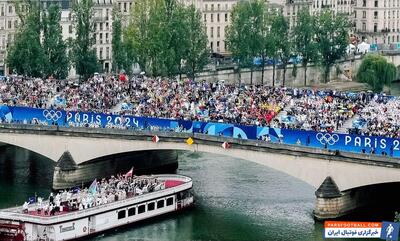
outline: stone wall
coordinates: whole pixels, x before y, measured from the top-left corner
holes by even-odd
[[[329,80],[332,81],[338,80],[343,81],[351,81],[353,80],[362,61],[362,56],[357,56],[338,63],[332,67]],[[239,75],[232,67],[231,69],[211,71],[200,73],[197,77],[198,80],[205,80],[211,82],[223,80],[227,83],[231,84],[238,83]],[[289,65],[287,69],[286,76],[285,86],[299,87],[304,86],[304,68],[297,64],[296,74],[293,73],[294,65]],[[313,64],[310,64],[307,71],[307,85],[311,86],[316,84],[323,83],[323,71],[321,67]],[[264,84],[268,85],[272,85],[273,71],[273,66],[266,66],[264,74]],[[250,79],[251,73],[249,69],[242,69],[241,74],[241,83],[250,84]],[[275,86],[282,85],[283,73],[282,69],[276,68]],[[400,55],[385,55],[386,58],[397,66],[400,65]],[[261,84],[261,69],[253,72],[253,84]]]

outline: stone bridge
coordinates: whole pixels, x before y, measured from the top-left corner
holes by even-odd
[[[86,182],[110,173],[101,172],[105,167],[97,163],[102,157],[110,157],[126,153],[149,151],[158,152],[173,150],[181,150],[210,153],[229,156],[246,160],[270,167],[290,175],[311,185],[316,188],[316,205],[314,213],[316,217],[321,219],[338,217],[349,213],[360,207],[367,205],[381,195],[379,186],[400,182],[400,160],[393,158],[387,158],[365,154],[358,154],[274,143],[268,143],[260,141],[237,139],[201,134],[166,132],[156,132],[110,129],[70,128],[54,126],[8,125],[2,124],[0,128],[0,143],[14,145],[40,154],[57,163],[54,173],[53,186],[56,190],[82,182]],[[222,148],[222,142],[229,142],[230,148],[226,149]],[[151,140],[154,135],[158,136],[160,140],[157,144]],[[186,140],[190,137],[195,141],[192,145],[187,144]],[[85,172],[78,172],[88,166]]]

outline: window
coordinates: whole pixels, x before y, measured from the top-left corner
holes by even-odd
[[[375,23],[374,26],[374,32],[377,32],[377,23]]]
[[[375,0],[374,6],[377,7],[378,7],[378,2],[379,1]]]
[[[69,27],[69,34],[72,34],[73,29],[72,25],[67,26]]]
[[[0,16],[4,16],[4,7],[3,6],[1,7]]]
[[[99,28],[101,32],[103,29],[103,23],[99,23]]]
[[[363,18],[366,18],[366,11],[363,11]]]
[[[131,207],[133,208],[129,208],[128,211],[128,216],[132,216],[136,214],[136,207]]]
[[[207,14],[204,14],[204,22],[207,22]]]
[[[107,32],[105,35],[106,39],[106,43],[109,43],[109,34]]]
[[[155,208],[155,203],[153,202],[149,203],[148,202],[147,210],[150,211],[154,210]]]
[[[122,210],[118,212],[118,219],[122,219],[126,217],[126,210]]]
[[[103,59],[103,49],[101,46],[99,53],[99,59]]]
[[[366,0],[363,0],[363,2],[362,6],[365,7],[366,7]]]
[[[138,214],[144,213],[145,211],[145,205],[143,204],[144,205],[140,205],[138,208]]]
[[[209,15],[211,16],[211,22],[213,22],[213,14]]]
[[[124,12],[127,12],[127,3],[125,1],[124,6]]]
[[[378,17],[378,11],[375,11],[374,14],[374,19],[377,19]]]
[[[103,42],[103,34],[101,33],[99,35],[99,39],[101,45]]]
[[[217,14],[217,22],[220,22],[220,14]]]
[[[12,23],[10,19],[8,22],[8,29],[11,29],[12,25],[11,23]]]
[[[173,197],[171,197],[167,199],[166,204],[168,206],[172,205],[173,203]],[[213,47],[212,44],[213,45],[211,41],[211,48]]]
[[[157,201],[157,208],[163,208],[164,206],[164,200],[161,200]]]
[[[228,15],[229,14],[225,13],[225,22],[228,22]]]
[[[210,30],[210,36],[212,39],[213,35],[213,29],[215,28],[211,27]]]
[[[8,13],[9,12],[11,15],[12,11],[12,6],[10,4],[9,9]]]
[[[217,37],[220,37],[220,27],[218,25],[217,30]]]

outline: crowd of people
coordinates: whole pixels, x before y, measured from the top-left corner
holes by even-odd
[[[386,137],[399,138],[400,136],[400,101],[398,98],[390,97],[379,98],[377,95],[359,114],[359,120],[364,124],[359,130],[359,134],[365,135],[386,136]]]
[[[358,111],[364,107],[367,102],[367,98],[363,97],[363,93],[355,94],[350,97],[341,92],[329,91],[305,91],[299,92],[298,90],[294,93],[287,110],[287,114],[294,117],[291,121],[281,122],[280,127],[285,128],[332,132],[339,129],[346,121],[355,115]]]
[[[56,194],[50,193],[48,201],[44,201],[42,197],[38,197],[34,205],[30,207],[35,210],[30,210],[29,202],[25,202],[23,205],[23,212],[27,213],[32,212],[37,215],[46,216],[50,216],[71,211],[87,209],[93,207],[105,204],[135,196],[147,193],[165,189],[165,182],[151,176],[129,177],[122,175],[112,176],[108,180],[104,178],[100,181],[95,180],[90,187],[82,190],[76,189],[62,191]]]
[[[162,78],[151,78],[144,76],[136,76],[130,79],[125,76],[102,76],[97,74],[85,81],[77,82],[62,81],[51,79],[32,79],[20,77],[14,77],[0,82],[0,104],[24,106],[43,108],[62,108],[68,111],[89,111],[101,113],[175,119],[231,123],[246,125],[253,125],[332,132],[337,130],[347,121],[356,115],[362,120],[367,122],[367,128],[360,130],[363,135],[381,135],[393,137],[399,137],[399,127],[397,120],[399,107],[397,98],[389,101],[384,95],[368,92],[362,92],[356,93],[293,88],[248,85],[240,86],[226,84],[222,81],[210,83],[203,81],[194,81],[189,79],[177,80]]]

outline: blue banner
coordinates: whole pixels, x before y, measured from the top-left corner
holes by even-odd
[[[347,134],[295,130],[267,127],[247,126],[235,124],[205,122],[182,120],[175,120],[144,117],[140,117],[89,112],[66,111],[59,109],[43,109],[0,105],[0,122],[28,124],[56,125],[63,126],[97,127],[104,128],[122,128],[146,130],[183,132],[196,133],[245,139],[270,141],[271,142],[306,146],[325,149],[361,153],[371,153],[396,157],[400,157],[400,139],[389,138],[377,136],[366,136]]]

